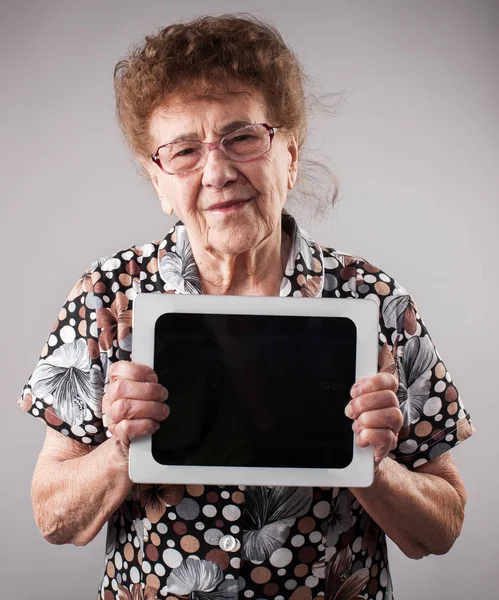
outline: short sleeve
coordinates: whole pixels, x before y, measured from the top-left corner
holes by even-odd
[[[367,296],[376,296],[380,307],[379,371],[389,372],[397,377],[399,385],[397,394],[404,420],[396,449],[392,452],[391,457],[411,469],[418,467],[446,452],[473,434],[474,430],[469,414],[464,405],[457,388],[435,346],[413,298],[399,283],[381,272],[375,273],[368,275],[370,292]],[[371,266],[371,271],[377,270]]]
[[[89,268],[76,283],[59,313],[51,333],[32,374],[24,388],[19,404],[25,411],[42,420],[51,427],[72,438],[89,445],[97,445],[106,439],[106,434],[103,426],[101,409],[107,374],[108,356],[99,350],[96,312],[99,300],[94,293],[94,272]]]

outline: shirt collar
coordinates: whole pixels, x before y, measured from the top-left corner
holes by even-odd
[[[307,232],[299,228],[295,220],[290,214],[283,212],[282,217],[282,230],[290,236],[291,242],[290,252],[281,284],[280,293],[281,297],[293,296],[298,297],[321,297],[324,283],[324,262],[323,253],[320,245],[313,241]],[[165,292],[184,294],[202,294],[199,273],[194,258],[186,228],[180,220],[166,235],[159,245],[158,254],[159,274],[163,282]]]

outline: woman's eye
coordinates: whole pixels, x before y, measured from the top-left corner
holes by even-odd
[[[184,157],[189,155],[196,151],[192,148],[184,148],[176,153],[174,156],[175,157]]]
[[[251,140],[255,136],[253,136],[249,134],[242,134],[235,137],[230,140],[232,142],[242,142]]]

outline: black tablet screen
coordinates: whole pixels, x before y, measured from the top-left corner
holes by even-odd
[[[152,453],[157,462],[169,465],[287,467],[298,468],[346,468],[353,458],[352,421],[343,414],[355,378],[356,326],[349,318],[166,313],[156,321],[154,367],[160,381],[169,391],[170,415],[152,437]]]

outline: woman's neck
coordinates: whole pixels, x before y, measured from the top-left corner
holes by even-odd
[[[220,295],[244,295],[267,296],[279,296],[281,283],[291,246],[291,240],[287,234],[281,234],[280,229],[273,240],[268,240],[262,247],[237,255],[217,255],[199,250],[197,252],[193,249],[200,276],[203,294]]]

